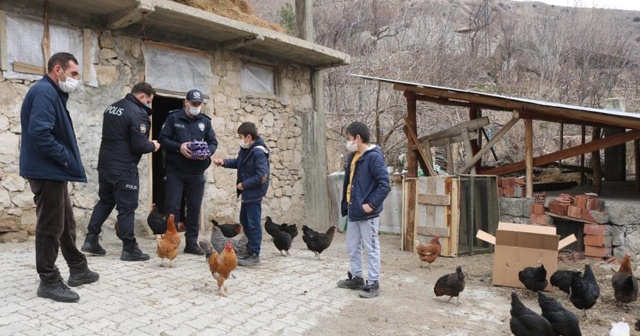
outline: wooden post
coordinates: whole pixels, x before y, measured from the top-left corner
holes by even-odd
[[[636,191],[640,191],[640,140],[636,139],[635,141],[634,139],[634,148],[635,168],[635,189]]]
[[[470,157],[474,157],[480,149],[481,145],[481,139],[482,133],[477,131],[477,135],[475,139],[471,139],[470,143],[472,152]],[[469,120],[473,120],[477,119],[481,117],[481,111],[479,107],[475,106],[471,106],[469,110]],[[482,158],[479,158],[475,165],[475,170],[479,171],[481,167]],[[475,175],[475,171],[473,172]]]
[[[43,65],[46,71],[47,69],[47,65],[48,61],[51,56],[50,39],[49,11],[48,0],[44,0],[44,14],[43,23],[44,27],[43,38],[41,45],[43,53],[44,63]]]
[[[559,136],[559,150],[561,151],[563,150],[564,136],[564,123],[560,123]],[[563,167],[562,166],[562,160],[559,160],[559,168]]]
[[[581,174],[580,185],[583,186],[586,184],[586,175],[584,171],[585,163],[585,154],[581,154],[580,157],[580,168]],[[581,129],[581,145],[584,145],[586,140],[586,126],[582,124]]]
[[[533,133],[533,123],[532,119],[524,119],[525,127],[525,154],[526,176],[526,198],[533,198]]]
[[[592,191],[600,196],[601,189],[602,175],[601,163],[600,150],[592,151],[592,158],[591,162],[593,171],[593,184]],[[592,142],[600,139],[601,127],[593,127],[592,134]]]
[[[411,142],[407,137],[407,177],[405,178],[407,190],[407,203],[404,210],[407,222],[405,229],[404,244],[404,250],[412,253],[415,247],[416,216],[416,196],[418,184],[418,157],[415,151],[411,147]],[[407,127],[412,130],[417,134],[416,99],[416,93],[409,91],[405,91],[404,95],[407,100]]]

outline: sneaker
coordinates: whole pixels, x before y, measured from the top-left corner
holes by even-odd
[[[96,282],[99,278],[99,274],[88,269],[82,272],[71,272],[68,281],[68,286],[72,287],[76,287],[84,284],[88,284]]]
[[[258,255],[254,254],[251,255],[246,258],[240,259],[239,259],[237,263],[240,266],[252,266],[256,265],[260,263],[260,259]]]
[[[339,280],[336,285],[340,288],[351,289],[359,289],[365,285],[364,279],[360,277],[355,276],[352,276],[351,272],[348,272],[348,277],[347,279]]]
[[[120,260],[125,261],[145,261],[150,259],[149,255],[142,252],[139,248],[137,244],[136,244],[131,248],[123,248],[121,255]]]
[[[251,256],[250,255],[247,251],[242,251],[244,252],[240,252],[236,253],[237,259],[245,259]]]
[[[205,252],[196,244],[188,244],[185,246],[184,253],[187,253],[197,255],[205,255]]]
[[[359,296],[363,298],[373,298],[377,296],[378,296],[379,290],[379,285],[378,281],[368,281],[366,285],[362,287]]]
[[[81,248],[81,251],[91,254],[91,255],[102,256],[106,255],[106,250],[102,248],[99,242],[100,236],[95,234],[87,234],[85,241]]]
[[[38,297],[47,298],[59,302],[66,302],[73,303],[79,301],[79,295],[75,292],[65,285],[61,278],[54,282],[45,282],[41,280],[40,284],[38,288],[37,293]]]

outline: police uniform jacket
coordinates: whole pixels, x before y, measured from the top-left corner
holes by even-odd
[[[180,147],[182,143],[196,141],[205,141],[208,145],[211,155],[214,155],[218,143],[211,124],[211,119],[207,116],[201,113],[192,118],[188,117],[184,109],[171,111],[164,123],[158,139],[165,153],[166,166],[168,171],[176,171],[187,174],[202,174],[211,164],[210,156],[203,160],[185,158],[180,152]]]
[[[127,170],[136,169],[142,154],[153,152],[155,146],[149,139],[151,109],[146,106],[131,94],[127,94],[124,98],[107,107],[103,115],[103,122],[102,139],[99,152],[98,169],[123,170]]]

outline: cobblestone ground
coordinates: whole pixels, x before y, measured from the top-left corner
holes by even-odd
[[[360,300],[356,294],[336,289],[336,281],[345,275],[347,269],[343,235],[337,234],[332,246],[318,260],[306,248],[300,237],[296,237],[290,257],[281,257],[271,242],[263,241],[262,265],[250,268],[238,267],[234,273],[235,277],[227,280],[228,297],[221,297],[203,257],[180,253],[174,262],[174,268],[160,267],[160,259],[155,256],[155,239],[138,239],[142,250],[153,255],[148,262],[125,262],[119,260],[121,245],[113,236],[113,232],[107,232],[102,243],[109,253],[103,257],[89,257],[89,267],[101,275],[98,283],[76,287],[81,298],[79,303],[59,303],[37,297],[36,290],[39,282],[35,269],[34,238],[24,243],[7,243],[0,246],[0,335],[212,335],[221,334],[246,335],[302,334],[314,327],[319,321],[330,317],[354,300]],[[61,254],[57,263],[66,282],[68,269]]]

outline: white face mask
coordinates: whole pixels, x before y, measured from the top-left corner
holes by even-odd
[[[201,110],[201,106],[196,107],[189,105],[188,112],[190,115],[195,116],[199,114]]]
[[[66,79],[63,83],[58,77],[58,85],[61,90],[66,93],[68,93],[74,91],[79,85],[80,81],[70,76],[68,76],[65,72]]]
[[[245,140],[239,140],[239,146],[244,149],[246,149],[250,147],[250,144],[245,142],[243,141]]]
[[[347,151],[352,152],[354,152],[358,150],[358,147],[356,142],[355,140],[353,141],[347,141],[346,146]]]

